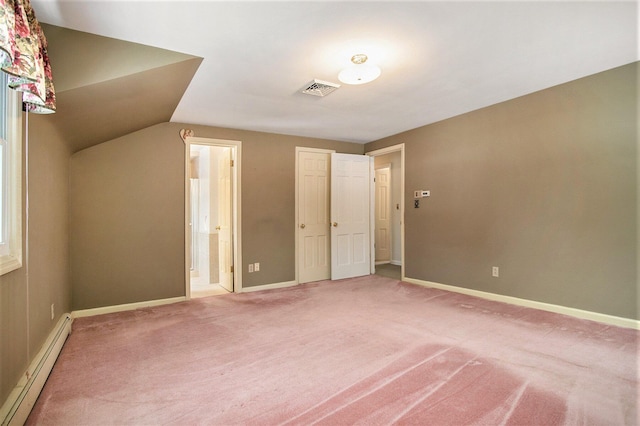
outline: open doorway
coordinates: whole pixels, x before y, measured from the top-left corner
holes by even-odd
[[[400,280],[404,277],[404,145],[402,144],[370,152],[366,154],[374,157],[374,166],[376,177],[373,185],[375,220],[372,233],[375,256],[375,273]]]
[[[220,295],[236,291],[240,288],[234,269],[236,263],[237,219],[237,199],[236,164],[239,146],[225,143],[230,141],[220,141],[198,138],[189,138],[187,142],[187,151],[188,155],[186,192],[187,244],[187,297],[192,298]]]

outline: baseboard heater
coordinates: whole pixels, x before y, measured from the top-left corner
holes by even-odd
[[[71,333],[71,328],[72,320],[71,315],[65,314],[59,321],[54,329],[50,334],[42,348],[38,353],[17,385],[9,396],[7,400],[0,410],[1,426],[23,425],[32,409],[54,365],[57,358],[60,353],[68,335]]]

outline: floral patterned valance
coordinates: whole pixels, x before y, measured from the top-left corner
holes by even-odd
[[[22,92],[26,110],[38,113],[55,113],[55,91],[53,86],[51,69],[47,52],[47,42],[41,27],[35,16],[34,12],[29,0],[0,0],[0,68],[9,74],[9,87]]]

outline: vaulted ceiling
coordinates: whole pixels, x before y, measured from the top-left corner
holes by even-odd
[[[75,150],[163,121],[209,125],[364,143],[424,125],[638,60],[638,2],[439,1],[268,2],[175,1],[31,0],[38,18],[45,26],[58,96],[58,121],[71,139]],[[337,75],[355,53],[365,53],[383,69],[380,77],[371,83],[357,86],[344,85],[324,98],[299,93],[313,78],[338,83]]]
[[[49,25],[41,24],[49,43],[49,50],[57,96],[57,112],[49,118],[74,152],[156,124],[169,121],[202,59],[192,56]]]

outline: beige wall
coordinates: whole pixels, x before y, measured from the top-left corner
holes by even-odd
[[[71,310],[71,297],[68,270],[68,162],[70,154],[68,146],[59,136],[51,125],[51,117],[31,114],[29,118],[29,249],[27,257],[26,247],[23,243],[23,267],[0,277],[0,402],[5,400],[59,319],[61,314]],[[55,319],[50,318],[50,305],[55,304]],[[22,223],[27,223],[25,214]]]
[[[253,132],[230,134],[221,137],[218,131],[196,130],[196,135],[204,137],[218,137],[242,140],[242,216],[243,286],[248,287],[265,284],[295,281],[295,146],[330,149],[343,153],[363,154],[364,145],[357,144]],[[247,273],[249,263],[260,262],[260,272]]]
[[[162,126],[156,126],[80,151],[70,158],[70,257],[73,305],[76,310],[167,298],[184,295],[184,147],[177,133],[169,135]]]
[[[244,287],[295,280],[295,232],[294,225],[295,205],[295,146],[326,148],[348,153],[363,153],[363,145],[264,133],[171,123],[163,123],[76,153],[71,158],[71,235],[70,250],[74,310],[182,296],[185,292],[184,265],[184,145],[178,134],[181,128],[192,128],[199,137],[242,141],[242,234]],[[249,263],[261,262],[261,271],[250,274],[246,273]]]
[[[399,143],[406,145],[406,247],[405,269],[408,277],[619,316],[637,319],[637,127],[637,64],[631,64],[365,145],[367,151]],[[431,190],[431,197],[422,201],[419,209],[414,210],[412,192],[417,189]],[[491,277],[491,266],[500,266],[500,278]]]

